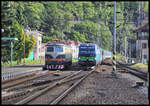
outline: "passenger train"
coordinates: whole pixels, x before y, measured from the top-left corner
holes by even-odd
[[[43,70],[48,69],[63,69],[68,67],[66,66],[71,66],[72,62],[72,50],[71,46],[67,45],[64,41],[58,40],[54,40],[52,41],[47,43],[45,53],[45,67],[44,65]]]
[[[104,50],[98,46],[98,45],[91,42],[86,42],[81,44],[80,44],[79,48],[79,52],[78,59],[79,57],[78,64],[81,66],[86,66],[90,67],[95,66],[102,63],[103,60],[107,58],[111,58],[111,52],[109,51]]]
[[[47,43],[45,53],[45,64],[43,68],[43,70],[48,69],[63,69],[67,68],[67,67],[72,65],[72,50],[71,46],[64,41],[60,40],[54,40],[52,41]],[[95,66],[102,63],[103,60],[107,58],[111,58],[111,52],[109,51],[104,50],[101,48],[96,44],[86,41],[88,42],[82,43],[81,43],[78,50],[79,50],[78,55],[78,64],[79,66],[83,66],[90,67]]]

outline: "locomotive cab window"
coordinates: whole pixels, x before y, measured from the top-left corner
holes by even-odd
[[[85,53],[87,52],[87,47],[82,47],[82,45],[79,49],[80,52]]]
[[[56,46],[55,51],[58,52],[63,52],[63,47],[59,46]]]
[[[78,49],[82,50],[86,50],[87,49],[86,45],[85,47],[83,46],[82,48],[82,46]]]
[[[88,46],[88,52],[91,53],[95,53],[95,47],[94,46],[90,46],[89,48]]]
[[[80,52],[84,53],[88,53],[95,52],[95,47],[93,46],[84,46],[86,47],[81,47],[79,48]]]
[[[54,52],[54,48],[52,47],[47,47],[47,52]]]
[[[89,47],[88,47],[90,51],[95,51],[95,47],[91,47],[93,46]]]

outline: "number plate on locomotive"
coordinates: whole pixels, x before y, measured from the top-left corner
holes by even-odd
[[[64,65],[47,65],[47,67],[46,65],[47,69],[63,69],[64,67]]]

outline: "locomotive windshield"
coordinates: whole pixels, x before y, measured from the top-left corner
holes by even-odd
[[[59,46],[56,46],[55,51],[58,52],[63,52],[63,47]]]
[[[95,47],[93,46],[82,46],[79,48],[80,52],[86,52],[84,53],[91,52],[89,53],[94,52],[95,52]]]
[[[47,52],[54,52],[54,48],[52,47],[47,47]]]
[[[63,52],[63,47],[61,46],[48,46],[47,48],[47,52]]]

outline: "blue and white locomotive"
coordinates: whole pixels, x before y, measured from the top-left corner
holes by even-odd
[[[91,42],[87,42],[80,44],[79,48],[78,61],[79,59],[78,64],[81,66],[88,66],[90,67],[95,66],[102,63],[102,61],[106,58],[111,58],[111,52],[109,51],[104,50],[98,46],[98,45]]]
[[[101,55],[102,53],[100,52],[102,52],[98,45],[95,44],[90,42],[88,42],[80,44],[79,49],[79,53],[78,57],[79,59],[78,64],[81,66],[94,66],[98,64],[102,61],[102,56]]]

